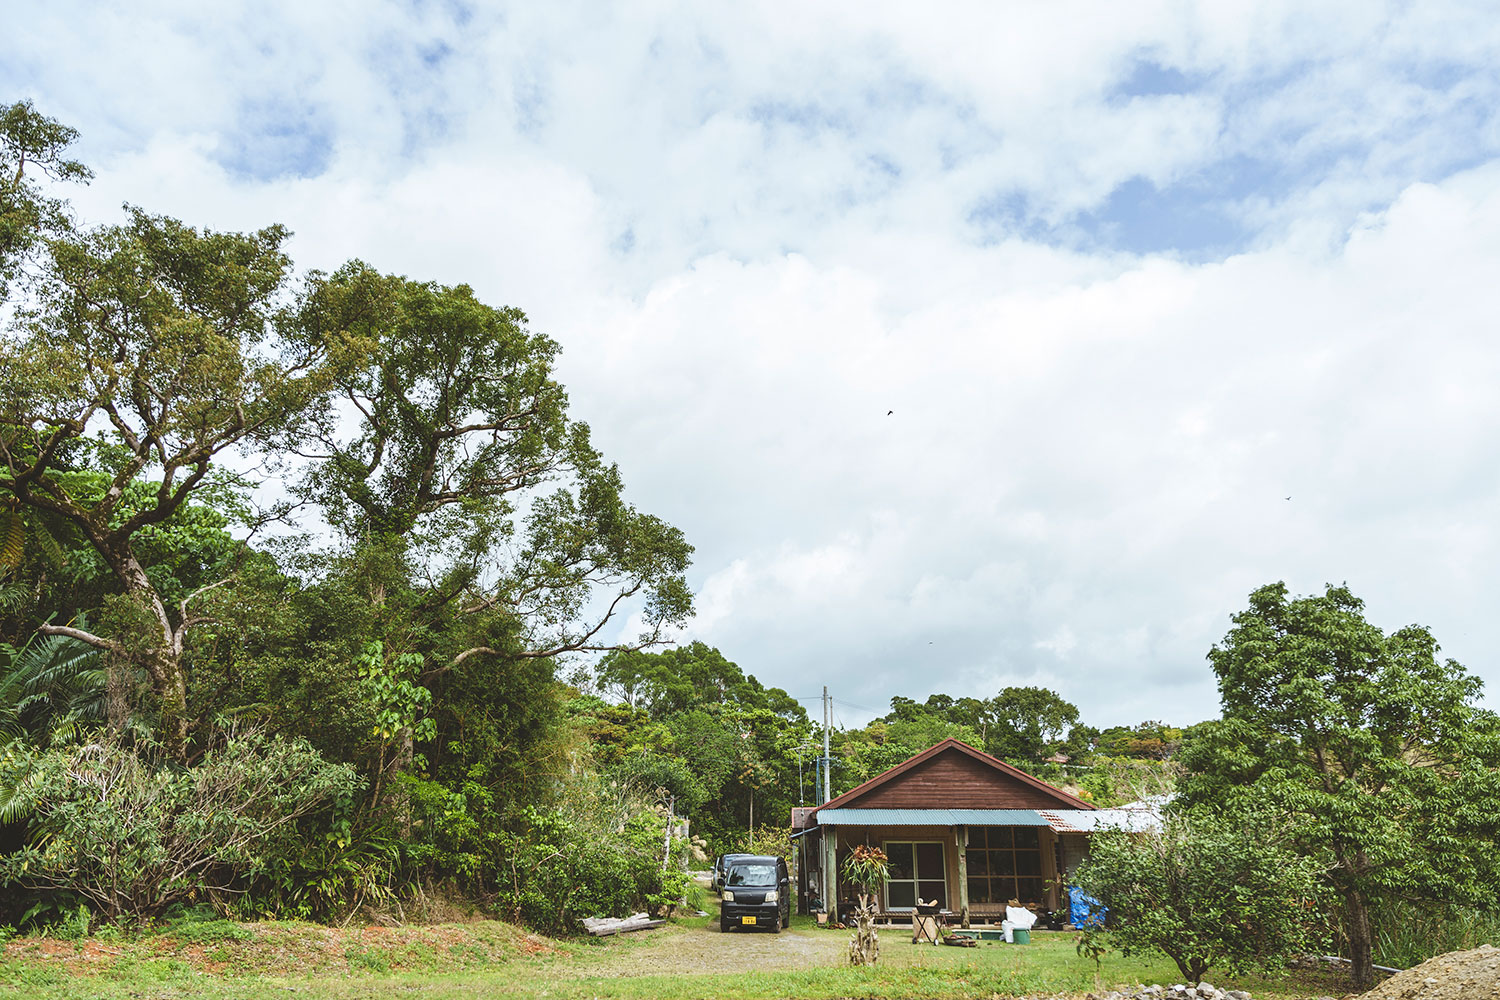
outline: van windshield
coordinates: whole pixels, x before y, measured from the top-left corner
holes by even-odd
[[[727,884],[731,886],[774,886],[776,882],[776,866],[764,864],[752,864],[748,865],[736,865],[731,868],[728,875]]]

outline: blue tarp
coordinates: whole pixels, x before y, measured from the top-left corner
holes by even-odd
[[[1085,893],[1076,886],[1068,890],[1070,909],[1070,921],[1076,928],[1103,927],[1107,913],[1107,908],[1097,900]]]

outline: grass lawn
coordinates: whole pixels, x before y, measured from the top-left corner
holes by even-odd
[[[119,941],[20,939],[9,942],[0,963],[0,997],[121,998],[403,997],[429,1000],[502,996],[534,998],[837,998],[841,997],[986,998],[1033,994],[1082,994],[1097,987],[1093,963],[1076,957],[1073,934],[1038,932],[1029,946],[985,945],[972,949],[914,946],[901,928],[882,933],[880,963],[871,970],[847,966],[848,932],[819,930],[800,918],[783,934],[720,932],[713,916],[679,921],[664,929],[602,940],[563,941],[541,938],[497,921],[412,928],[355,928],[340,930],[306,924],[190,925],[164,933]],[[1221,987],[1247,989],[1257,998],[1284,1000],[1346,993],[1346,983],[1328,976],[1305,978],[1210,978]],[[1110,956],[1102,962],[1097,985],[1105,987],[1181,981],[1170,961]]]

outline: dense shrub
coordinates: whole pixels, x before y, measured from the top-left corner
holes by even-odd
[[[93,904],[109,920],[150,918],[195,898],[241,892],[250,878],[280,857],[298,854],[305,848],[296,838],[296,822],[337,796],[351,794],[361,782],[350,767],[326,761],[306,743],[252,733],[225,734],[193,766],[182,766],[149,741],[126,747],[117,738],[49,750],[27,749],[17,766],[25,775],[16,792],[21,813],[27,816],[31,835],[28,845],[0,859],[0,881],[34,889],[75,893]]]
[[[623,916],[639,911],[662,913],[683,896],[688,879],[681,865],[682,840],[674,840],[674,853],[664,866],[664,829],[660,818],[648,812],[636,815],[610,836],[586,829],[558,813],[544,814],[528,809],[529,831],[504,835],[497,875],[499,907],[512,919],[546,931],[576,930],[582,918],[592,916]]]
[[[1321,868],[1282,845],[1264,822],[1253,818],[1238,821],[1201,813],[1171,816],[1160,831],[1140,834],[1105,829],[1092,838],[1089,857],[1074,875],[1074,882],[1106,905],[1109,912],[1109,937],[1127,955],[1134,951],[1156,951],[1169,956],[1189,981],[1200,982],[1210,967],[1233,972],[1249,966],[1267,964],[1307,948],[1318,919]]]

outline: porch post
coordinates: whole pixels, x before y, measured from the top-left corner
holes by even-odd
[[[837,889],[838,881],[836,866],[837,826],[825,826],[822,840],[823,862],[823,895],[825,907],[830,916],[830,923],[837,921],[838,907]]]
[[[967,882],[967,864],[966,851],[968,843],[968,826],[960,825],[955,827],[955,837],[958,855],[958,895],[961,920],[961,926],[967,929],[970,925],[969,900]]]

